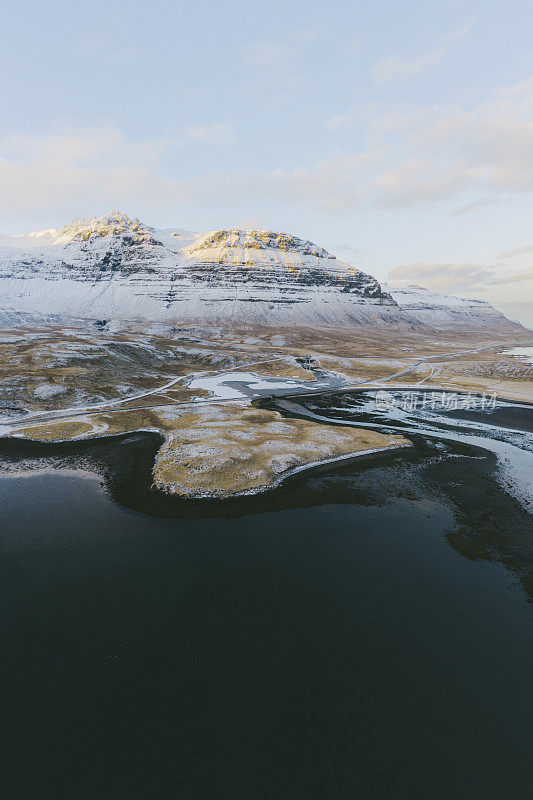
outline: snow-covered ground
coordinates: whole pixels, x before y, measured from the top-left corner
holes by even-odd
[[[220,374],[195,378],[187,383],[188,388],[207,390],[214,399],[234,399],[274,392],[298,392],[307,391],[334,385],[329,381],[312,381],[282,380],[260,376],[254,373],[238,371],[234,372],[225,372]]]
[[[533,364],[533,347],[522,346],[524,347],[508,348],[505,349],[505,353],[508,355],[514,356],[529,363],[529,364]]]
[[[396,286],[384,283],[383,287],[393,298],[402,310],[419,321],[440,330],[468,328],[493,329],[505,331],[520,330],[521,326],[508,320],[504,315],[488,303],[482,300],[460,297],[429,290],[419,286]]]

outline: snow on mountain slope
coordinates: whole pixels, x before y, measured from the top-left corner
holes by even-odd
[[[270,231],[246,231],[234,229],[195,234],[180,230],[157,230],[114,210],[106,217],[77,220],[61,228],[11,239],[11,247],[0,247],[0,307],[92,318],[130,318],[173,321],[231,321],[275,325],[316,324],[327,325],[384,324],[415,328],[423,327],[419,322],[402,314],[394,300],[384,292],[374,278],[342,262],[322,248],[296,237]],[[41,240],[45,245],[27,246]]]
[[[395,288],[381,287],[376,279],[343,262],[312,242],[274,231],[227,229],[198,234],[179,229],[157,230],[114,210],[108,216],[75,220],[59,229],[44,230],[24,236],[0,237],[0,309],[54,315],[95,319],[140,319],[170,322],[234,322],[276,326],[291,325],[353,326],[369,324],[415,330],[477,329],[506,332],[525,330],[483,301],[448,296],[417,287]]]
[[[383,284],[384,290],[388,292],[398,304],[402,311],[422,322],[440,330],[484,330],[499,331],[503,333],[522,332],[526,330],[518,323],[512,322],[500,312],[487,302],[480,300],[459,297],[436,292],[417,286],[395,287],[388,284]]]
[[[0,248],[7,247],[18,249],[31,249],[46,246],[52,244],[56,241],[58,234],[57,229],[47,229],[31,233],[12,236],[8,236],[0,234]]]

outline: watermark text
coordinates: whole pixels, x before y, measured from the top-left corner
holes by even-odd
[[[381,390],[376,393],[375,399],[377,411],[389,411],[395,408],[408,412],[424,410],[441,411],[474,410],[493,410],[496,406],[496,392],[484,392],[483,394],[447,392],[441,391],[407,392],[393,393],[389,391]]]

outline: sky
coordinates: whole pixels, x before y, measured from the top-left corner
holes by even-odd
[[[80,4],[4,0],[0,41],[0,233],[11,235],[64,224],[74,218],[102,214],[116,208],[155,226],[204,231],[228,226],[279,229],[311,240],[376,277],[488,300],[511,317],[533,327],[533,47],[533,15],[529,0],[393,2],[237,2],[184,4],[159,0]]]

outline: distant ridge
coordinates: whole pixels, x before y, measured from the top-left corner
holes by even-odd
[[[412,317],[439,330],[485,330],[498,331],[502,333],[524,333],[528,330],[517,322],[512,321],[486,301],[461,297],[428,290],[422,287],[413,285],[402,287],[397,287],[387,284],[382,285],[398,304],[402,310]]]

